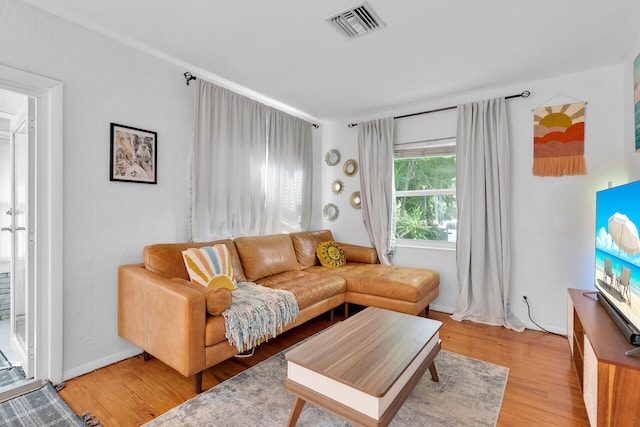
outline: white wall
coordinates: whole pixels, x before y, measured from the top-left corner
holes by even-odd
[[[533,93],[528,99],[507,100],[510,126],[512,177],[512,265],[511,300],[513,312],[529,327],[535,327],[527,318],[526,306],[520,303],[521,295],[526,294],[531,302],[533,319],[547,330],[566,332],[566,288],[591,288],[593,281],[595,191],[606,187],[608,181],[613,181],[614,185],[626,182],[623,158],[622,66],[617,65],[555,78],[472,92],[374,113],[360,117],[352,117],[326,123],[323,142],[324,151],[335,147],[348,157],[357,157],[357,128],[347,128],[348,123],[456,105],[466,102],[500,96],[506,96],[529,90]],[[533,109],[541,105],[555,105],[575,101],[575,99],[586,101],[585,154],[588,174],[584,176],[554,177],[534,177],[531,172],[533,159]],[[454,311],[457,298],[457,276],[455,264],[455,252],[450,250],[399,247],[394,258],[394,264],[399,265],[433,268],[441,273],[440,296],[434,301],[432,308],[448,312]],[[342,173],[338,168],[323,165],[323,203],[336,203],[342,214],[333,222],[324,221],[324,226],[333,230],[337,240],[368,244],[360,213],[349,206],[347,197],[331,195],[330,182]],[[409,140],[425,139],[455,135],[455,110],[396,120],[396,137]],[[359,189],[359,182],[350,177],[345,194]]]
[[[17,1],[0,1],[0,62],[8,66],[51,77],[64,82],[64,349],[63,378],[73,377],[136,353],[137,349],[117,336],[117,267],[121,264],[141,261],[141,247],[153,242],[182,240],[186,239],[187,183],[191,136],[192,87],[187,88],[180,69]],[[109,122],[115,122],[158,132],[158,185],[109,182]]]
[[[0,64],[50,77],[64,83],[64,285],[64,321],[63,378],[67,379],[139,353],[139,349],[117,336],[117,269],[120,264],[142,262],[142,248],[149,243],[187,241],[188,182],[192,137],[194,84],[186,87],[183,69],[16,0],[0,0]],[[156,131],[158,152],[157,185],[109,182],[109,126],[111,122]],[[321,227],[321,198],[318,192],[314,199],[313,228]],[[321,156],[322,129],[313,131],[314,157]],[[321,167],[315,169],[314,182],[319,186]]]
[[[609,180],[615,185],[627,182],[623,164],[622,68],[618,65],[526,84],[534,95],[526,101],[510,101],[510,116],[512,144],[513,185],[512,284],[513,293],[511,300],[514,313],[529,326],[526,308],[520,303],[521,295],[529,295],[534,320],[544,328],[559,332],[566,332],[566,287],[593,289],[595,248],[595,192],[607,187]],[[569,97],[587,101],[585,120],[585,155],[588,175],[563,177],[535,177],[531,174],[532,156],[532,109],[554,96],[559,93],[566,96],[553,99],[551,105],[573,101]]]

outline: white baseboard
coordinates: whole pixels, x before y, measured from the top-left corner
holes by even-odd
[[[451,314],[456,310],[452,307],[430,304],[430,310]],[[554,333],[566,336],[567,334],[567,330],[566,328],[541,325],[543,327],[548,331]],[[538,331],[542,330],[528,319],[521,319],[522,323],[524,324],[525,328]]]
[[[454,312],[454,308],[445,306],[430,304],[429,309],[432,310],[445,313],[451,314]]]
[[[140,354],[143,350],[133,346],[131,348],[115,354],[110,355],[101,359],[95,360],[89,363],[63,371],[63,380],[68,380],[104,367]]]
[[[558,327],[543,325],[540,326],[546,330],[546,331],[557,334],[567,336],[567,328]],[[537,326],[528,319],[523,320],[521,319],[522,322],[525,326],[525,328],[537,331],[543,331]]]

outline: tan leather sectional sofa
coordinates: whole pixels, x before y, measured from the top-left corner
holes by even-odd
[[[230,251],[234,272],[238,281],[251,281],[267,287],[291,291],[297,297],[299,308],[297,320],[285,327],[285,331],[343,304],[348,316],[348,303],[383,308],[415,315],[427,312],[429,304],[438,296],[439,274],[433,270],[383,265],[379,264],[375,249],[343,243],[339,243],[346,255],[347,264],[339,268],[322,267],[316,256],[317,244],[334,239],[330,230],[323,230],[266,236],[247,237],[203,243],[156,244],[143,248],[144,263],[119,266],[119,288],[118,329],[119,335],[186,376],[194,375],[194,387],[197,394],[201,391],[202,371],[238,353],[225,337],[224,317],[219,313],[230,305],[229,292],[213,292],[202,286],[190,283],[181,252],[188,248],[224,243]]]

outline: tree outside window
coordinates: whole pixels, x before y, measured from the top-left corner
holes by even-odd
[[[394,164],[394,173],[396,196],[396,239],[456,242],[457,206],[455,194],[456,176],[455,139],[444,146],[443,145],[420,147],[413,147],[409,149],[396,149]]]

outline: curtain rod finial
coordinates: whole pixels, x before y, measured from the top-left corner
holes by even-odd
[[[189,72],[185,72],[184,75],[184,76],[186,80],[186,85],[188,86],[191,80],[195,80],[198,79]]]
[[[526,98],[530,96],[531,94],[531,92],[527,90],[526,90],[521,93],[521,97]]]

